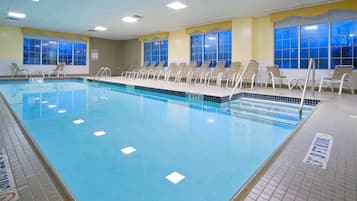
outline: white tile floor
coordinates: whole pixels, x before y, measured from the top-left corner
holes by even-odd
[[[314,112],[276,153],[251,180],[233,200],[353,200],[357,200],[357,119],[353,117],[357,114],[357,95],[344,94],[338,97],[337,93],[324,92],[315,96],[322,101]],[[17,123],[7,109],[0,97],[0,107],[3,108],[0,113],[0,145],[5,148],[8,155],[20,196],[20,200],[30,201],[35,200],[65,200],[44,169],[35,153],[29,145]],[[161,81],[132,80],[115,77],[109,81],[120,83],[196,93],[223,97],[229,95],[232,89],[192,85]],[[329,133],[334,139],[329,162],[325,170],[308,165],[302,162],[316,132]],[[264,94],[301,97],[301,90],[290,91],[286,89],[256,88],[251,92]],[[250,89],[243,89],[236,92],[250,92]],[[311,93],[307,96],[311,98]]]

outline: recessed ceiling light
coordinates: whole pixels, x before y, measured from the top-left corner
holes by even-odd
[[[97,25],[94,29],[97,31],[105,31],[108,29],[106,27],[98,26]]]
[[[53,104],[49,105],[48,104],[48,108],[56,108],[57,106]]]
[[[129,23],[134,23],[138,21],[138,19],[134,17],[130,16],[128,16],[123,18],[122,17],[122,21]]]
[[[186,5],[177,1],[172,3],[171,3],[166,6],[170,8],[171,8],[175,10],[179,10],[188,7]]]
[[[8,12],[8,16],[14,18],[18,19],[22,19],[26,18],[26,15],[22,13],[12,12]]]
[[[34,2],[39,2],[41,0],[31,0]]]

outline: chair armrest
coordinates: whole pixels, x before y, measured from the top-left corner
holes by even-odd
[[[349,75],[348,73],[344,73],[341,78],[341,81],[345,80],[345,77]],[[352,76],[351,75],[351,77],[352,77]]]

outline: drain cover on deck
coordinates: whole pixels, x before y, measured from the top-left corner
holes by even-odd
[[[307,153],[303,161],[304,163],[313,165],[322,169],[326,169],[330,154],[332,148],[333,138],[331,135],[320,133],[316,133],[312,143],[309,148]]]
[[[17,192],[14,180],[10,167],[7,156],[6,154],[2,154],[4,151],[1,153],[0,151],[0,201],[15,201],[19,200],[18,192]]]

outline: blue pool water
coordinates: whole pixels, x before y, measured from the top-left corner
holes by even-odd
[[[23,81],[0,82],[0,90],[25,127],[78,201],[103,201],[132,200],[159,201],[163,200],[184,201],[208,201],[229,200],[292,132],[296,126],[277,122],[261,120],[242,115],[231,115],[227,110],[226,105],[199,101],[190,101],[185,98],[159,94],[118,86],[72,79],[60,81],[47,81],[41,84],[33,84]],[[186,177],[175,185],[164,177],[175,171]],[[120,151],[126,147],[134,147],[136,151],[127,155]],[[97,131],[105,131],[107,135],[97,136],[93,134]],[[74,124],[73,120],[84,120],[83,124]]]

